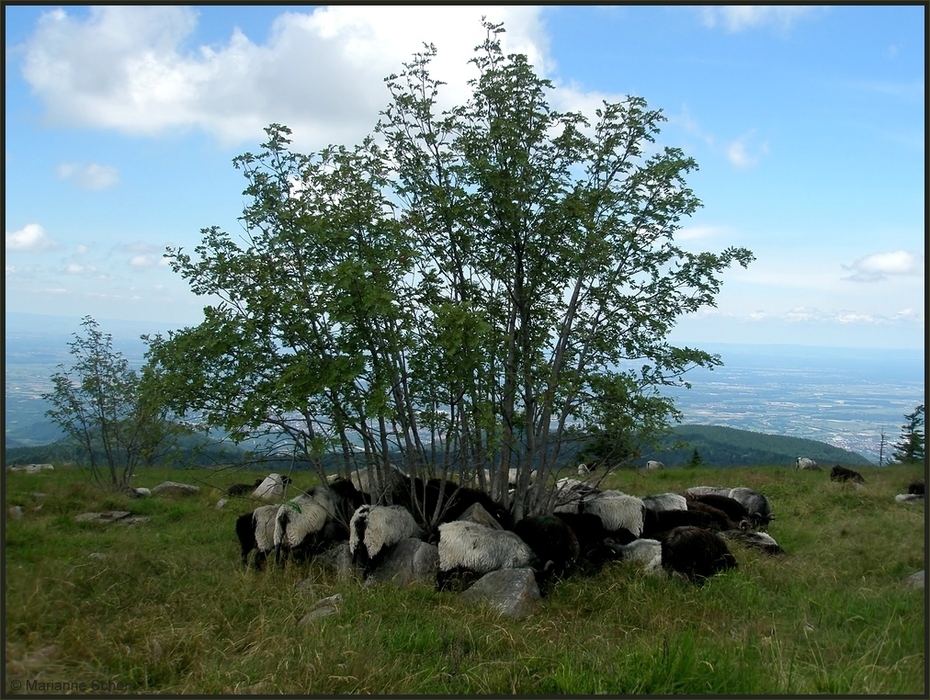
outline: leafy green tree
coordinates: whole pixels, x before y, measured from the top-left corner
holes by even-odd
[[[641,435],[666,426],[674,405],[657,394],[659,386],[681,384],[689,368],[721,364],[718,357],[693,348],[671,346],[666,339],[678,317],[714,303],[724,270],[735,263],[746,267],[754,256],[744,248],[694,254],[675,244],[674,231],[701,205],[684,180],[697,165],[679,149],[655,145],[663,115],[636,96],[599,108],[592,124],[584,115],[553,111],[546,97],[553,85],[537,76],[524,55],[503,55],[498,37],[504,27],[486,23],[487,36],[472,60],[477,72],[468,103],[440,112],[437,99],[443,84],[428,72],[435,48],[428,46],[386,82],[392,98],[372,136],[353,148],[333,146],[308,155],[291,152],[288,127],[271,124],[262,152],[234,159],[247,179],[243,245],[216,227],[206,229],[194,255],[170,248],[166,257],[197,294],[217,296],[201,325],[152,339],[149,358],[160,367],[175,410],[196,412],[240,437],[268,429],[289,435],[305,457],[322,469],[324,455],[336,455],[346,472],[359,464],[380,469],[392,461],[412,475],[470,480],[511,506],[516,519],[552,508],[551,479],[579,434],[609,434],[625,459],[636,452]],[[508,479],[516,473],[516,498],[508,494]]]
[[[53,390],[42,397],[54,406],[45,413],[54,422],[75,442],[88,461],[95,480],[101,484],[117,490],[128,488],[135,469],[139,464],[151,464],[156,457],[164,454],[176,427],[167,420],[167,409],[148,388],[152,384],[142,381],[123,355],[112,348],[112,335],[103,333],[94,319],[86,315],[81,324],[85,334],[74,333],[75,340],[68,345],[75,362],[69,369],[62,364],[51,377]]]
[[[905,415],[906,422],[902,427],[901,440],[893,445],[892,461],[904,464],[922,463],[925,459],[924,407],[923,403],[917,406],[913,412]]]

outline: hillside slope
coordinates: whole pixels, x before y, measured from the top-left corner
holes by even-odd
[[[701,425],[680,425],[675,428],[673,434],[664,438],[661,449],[651,458],[662,462],[667,466],[684,466],[692,459],[693,451],[697,450],[703,464],[710,466],[741,466],[770,465],[791,466],[799,456],[809,457],[825,467],[831,467],[835,464],[854,466],[867,466],[873,463],[862,455],[818,441],[792,437],[767,434],[721,426]],[[687,446],[675,447],[679,441]]]

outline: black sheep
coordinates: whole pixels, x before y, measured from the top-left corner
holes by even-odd
[[[710,524],[710,529],[717,531],[736,529],[740,529],[740,523],[745,523],[748,528],[748,518],[743,520],[733,521],[726,512],[706,503],[699,501],[688,501],[688,510],[692,512],[699,512],[705,514],[711,519]]]
[[[911,483],[908,487],[907,493],[917,495],[925,495],[925,485],[923,480],[918,480]]]
[[[548,574],[557,577],[564,577],[573,569],[580,555],[580,546],[578,538],[572,528],[556,515],[538,515],[522,519],[514,526],[513,531],[530,546]]]
[[[689,526],[675,528],[661,536],[662,565],[666,570],[683,574],[692,582],[699,583],[718,573],[738,566],[736,559],[730,552],[724,539],[718,534],[702,528]]]
[[[831,481],[844,482],[852,482],[862,484],[864,484],[864,478],[856,471],[837,465],[832,468],[830,476]]]
[[[247,484],[239,483],[231,485],[226,492],[228,496],[233,497],[244,496],[250,494],[261,484],[263,480],[262,478],[257,478],[253,484]]]
[[[580,550],[577,567],[581,572],[590,573],[598,571],[608,561],[612,561],[618,558],[617,553],[611,545],[616,544],[627,544],[637,539],[633,533],[625,529],[610,532],[605,529],[601,520],[597,515],[590,513],[557,513],[553,514],[567,524],[575,534],[578,541]]]
[[[704,494],[692,495],[684,494],[690,509],[692,502],[699,502],[711,506],[724,512],[732,522],[738,524],[749,518],[749,513],[746,507],[741,503],[733,498],[716,494]]]
[[[665,533],[677,527],[690,526],[708,529],[720,529],[711,515],[694,510],[651,511],[647,509],[641,538],[654,538],[661,533]]]

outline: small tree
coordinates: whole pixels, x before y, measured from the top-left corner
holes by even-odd
[[[695,448],[689,461],[687,466],[690,468],[696,468],[702,466],[702,460],[700,455],[697,449]]]
[[[62,364],[51,377],[53,391],[42,396],[54,406],[45,414],[63,429],[77,444],[88,460],[95,480],[100,484],[116,490],[128,488],[135,468],[141,463],[150,464],[168,443],[173,430],[166,418],[166,412],[153,392],[145,390],[142,380],[129,366],[128,359],[112,348],[112,336],[101,332],[97,323],[91,316],[85,316],[81,324],[86,335],[74,334],[75,340],[69,344],[70,353],[77,361],[68,369]]]
[[[917,406],[913,412],[905,415],[906,422],[902,427],[901,440],[893,445],[892,461],[904,464],[922,463],[925,457],[924,412],[924,404]]]

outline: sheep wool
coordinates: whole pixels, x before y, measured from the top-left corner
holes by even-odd
[[[297,497],[280,506],[276,514],[274,533],[274,544],[276,548],[296,548],[303,544],[306,538],[321,532],[334,512],[335,507],[326,489],[315,489]]]
[[[642,535],[645,518],[645,506],[642,499],[616,491],[603,491],[585,499],[582,504],[584,512],[592,513],[600,517],[606,530],[611,531],[616,531],[622,528],[628,530],[638,537]]]
[[[354,558],[367,562],[375,559],[386,549],[405,539],[422,536],[422,532],[410,512],[402,506],[377,506],[363,505],[354,512],[349,525],[349,549]]]
[[[536,563],[536,558],[530,547],[514,532],[493,529],[476,523],[465,521],[454,521],[439,525],[439,540],[438,547],[440,572],[445,572],[460,568],[483,574],[500,569],[529,567]]]

